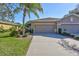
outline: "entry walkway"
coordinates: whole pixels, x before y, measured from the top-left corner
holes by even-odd
[[[27,53],[27,56],[74,56],[75,54],[70,52],[64,48],[60,45],[58,43],[59,40],[66,38],[66,37],[63,36],[58,34],[40,34],[38,35],[34,35],[32,40],[31,44]]]

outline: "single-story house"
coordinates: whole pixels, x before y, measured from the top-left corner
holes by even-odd
[[[34,33],[38,32],[42,33],[40,32],[51,33],[55,33],[57,30],[57,22],[59,22],[59,19],[57,18],[42,18],[44,19],[40,19],[32,21],[31,25],[34,31]]]
[[[0,21],[0,28],[4,29],[5,30],[9,29],[15,26],[17,26],[17,24],[5,21],[3,22],[4,21]]]
[[[64,31],[70,33],[79,33],[79,15],[75,14],[70,14],[68,15],[67,15],[60,19],[61,18],[52,18],[48,17],[50,18],[46,18],[35,20],[34,19],[31,23],[31,27],[33,28],[35,34],[36,33],[54,33],[58,32],[58,29],[61,28],[63,33]]]

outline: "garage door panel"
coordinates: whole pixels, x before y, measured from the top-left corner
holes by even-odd
[[[49,25],[41,25],[43,26],[40,25],[35,27],[35,32],[41,32],[39,33],[44,32],[50,32],[48,33],[54,32],[55,26]]]
[[[64,32],[64,30],[71,33],[79,33],[79,25],[73,24],[63,24],[62,26],[63,30]]]

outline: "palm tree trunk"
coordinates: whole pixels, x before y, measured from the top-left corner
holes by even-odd
[[[23,11],[23,29],[22,34],[24,37],[25,33],[25,18],[26,14],[25,16],[25,11]]]

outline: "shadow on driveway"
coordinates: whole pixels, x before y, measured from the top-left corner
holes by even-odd
[[[70,37],[65,36],[55,33],[35,33],[32,35],[37,36],[41,36],[48,37],[61,39],[68,38]]]

